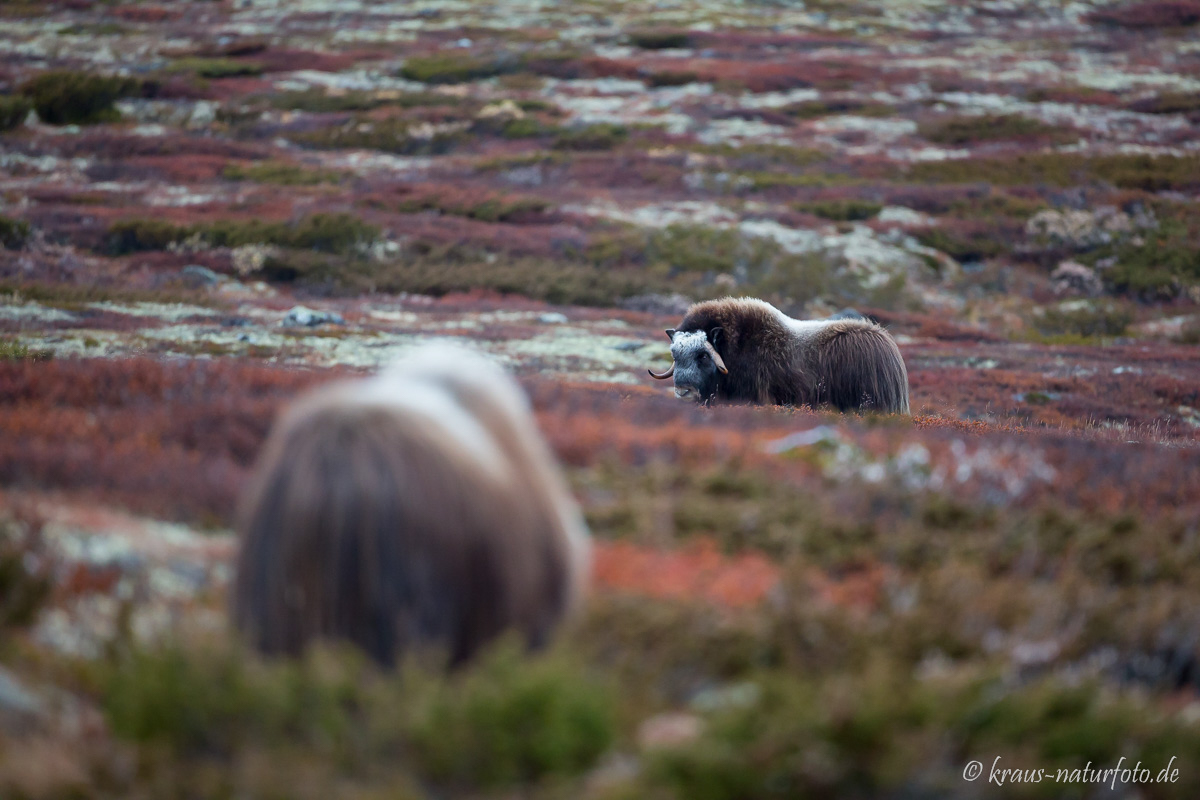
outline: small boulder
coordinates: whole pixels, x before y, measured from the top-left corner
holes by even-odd
[[[1062,261],[1051,275],[1055,291],[1061,295],[1072,295],[1090,297],[1097,297],[1104,291],[1102,282],[1093,269],[1074,261]]]
[[[314,327],[326,324],[335,324],[342,325],[346,323],[341,316],[335,313],[310,309],[304,306],[296,306],[287,313],[281,323],[286,327]]]
[[[180,273],[186,283],[194,287],[214,286],[229,279],[203,266],[192,264],[184,267]]]

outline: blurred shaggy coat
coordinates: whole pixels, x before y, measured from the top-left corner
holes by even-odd
[[[536,428],[525,395],[511,377],[485,358],[456,348],[435,345],[403,359],[377,377],[327,386],[300,398],[276,424],[266,444],[239,513],[240,550],[232,607],[234,622],[260,650],[272,654],[299,654],[313,638],[348,639],[385,665],[412,649],[431,646],[443,650],[452,664],[461,663],[498,634],[515,629],[532,646],[540,646],[579,600],[588,564],[588,532],[554,460]]]

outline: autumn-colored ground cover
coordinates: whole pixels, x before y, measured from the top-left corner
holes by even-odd
[[[588,797],[593,798],[980,797],[961,774],[969,760],[1051,770],[1142,760],[1156,772],[1176,756],[1178,782],[1137,786],[1138,797],[1195,797],[1199,788],[1197,538],[1200,521],[1200,252],[1197,3],[675,3],[258,4],[191,2],[119,5],[32,0],[0,4],[0,797]],[[275,413],[304,388],[383,365],[405,346],[445,338],[484,350],[516,372],[596,536],[593,589],[582,616],[550,651],[527,660],[506,646],[452,677],[422,662],[382,675],[352,653],[320,651],[297,663],[263,663],[229,639],[224,614],[236,499]],[[667,364],[665,336],[689,301],[728,294],[762,295],[798,317],[820,317],[852,305],[896,334],[910,372],[913,418],[843,416],[815,409],[684,406],[643,372]],[[1096,786],[989,784],[985,796],[1095,796]]]

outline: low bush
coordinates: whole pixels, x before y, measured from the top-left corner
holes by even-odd
[[[535,119],[527,117],[526,118],[509,120],[500,127],[499,133],[503,138],[514,139],[532,138],[547,134],[549,130]]]
[[[691,46],[691,35],[685,31],[660,29],[649,29],[631,32],[629,36],[630,41],[634,46],[644,49],[652,50],[686,48]]]
[[[819,118],[835,114],[841,114],[870,117],[885,117],[894,115],[896,111],[893,107],[885,104],[868,102],[856,100],[813,100],[793,104],[780,109],[790,116],[803,120]]]
[[[5,337],[0,339],[0,361],[47,361],[53,358],[53,351],[44,349],[32,348],[20,341],[12,338]],[[0,581],[4,580],[0,575]]]
[[[883,205],[868,201],[852,200],[834,200],[803,203],[796,203],[791,206],[794,210],[815,215],[826,219],[838,221],[860,221],[872,218],[882,210]]]
[[[400,70],[399,75],[405,79],[432,84],[451,84],[464,83],[496,76],[508,71],[500,59],[475,57],[466,52],[440,53],[428,56],[416,56],[408,58]]]
[[[110,226],[106,242],[106,251],[113,255],[150,250],[161,250],[191,237],[197,237],[212,247],[235,247],[254,244],[268,244],[286,248],[307,249],[328,253],[347,253],[378,238],[380,229],[349,213],[311,215],[294,223],[268,222],[257,220],[223,220],[192,226],[179,226],[156,219],[132,219],[119,221]]]
[[[961,263],[981,261],[996,257],[1008,252],[1009,246],[1006,235],[1001,231],[979,229],[962,232],[954,232],[941,228],[929,228],[914,234],[920,243],[945,253]]]
[[[338,182],[342,176],[338,173],[326,170],[305,168],[299,165],[280,161],[266,161],[244,165],[231,164],[222,170],[223,177],[232,180],[243,180],[264,183],[291,186],[313,185]]]
[[[105,250],[112,255],[121,255],[134,252],[164,250],[172,243],[186,238],[188,229],[162,220],[149,218],[119,220],[110,225],[105,240]]]
[[[558,134],[553,143],[554,148],[560,150],[584,151],[591,150],[607,150],[612,149],[628,138],[628,131],[624,126],[613,124],[596,124],[583,127],[563,129]]]
[[[1115,243],[1103,246],[1081,256],[1082,262],[1098,267],[1107,286],[1116,291],[1152,300],[1170,299],[1177,296],[1185,289],[1200,283],[1200,216],[1191,204],[1159,202],[1155,206],[1156,217],[1160,220],[1157,228],[1139,231],[1137,237],[1126,237]]]
[[[909,168],[909,176],[921,181],[947,183],[985,182],[1000,185],[1047,185],[1065,187],[1091,182],[1104,182],[1123,189],[1137,189],[1149,191],[1184,190],[1200,186],[1200,155],[1173,156],[1165,155],[1121,154],[1090,157],[1076,154],[1054,153],[1022,155],[1012,158],[972,158],[918,163]]]
[[[464,199],[449,197],[439,193],[425,193],[418,196],[404,199],[396,206],[397,210],[406,213],[415,213],[432,210],[440,213],[464,217],[486,222],[508,222],[543,213],[549,206],[548,202],[537,198],[525,197],[508,197],[497,195],[480,198]]]
[[[0,132],[12,130],[22,125],[33,106],[31,101],[25,97],[17,95],[0,95]]]
[[[853,299],[854,293],[841,294],[849,285],[835,287],[832,267],[822,254],[790,254],[768,237],[747,236],[735,230],[699,226],[673,225],[651,235],[645,247],[645,261],[650,272],[669,276],[673,282],[690,278],[695,285],[691,294],[727,294],[729,287],[714,280],[719,275],[728,275],[736,281],[739,292],[763,297],[786,307],[798,305],[831,293],[843,299]]]
[[[54,125],[99,123],[112,121],[120,117],[114,106],[116,100],[141,93],[142,83],[135,79],[70,71],[52,71],[37,75],[21,86],[21,93],[28,98],[42,122]]]
[[[670,87],[687,85],[698,81],[699,77],[697,73],[690,71],[656,70],[646,75],[645,82],[652,87]]]
[[[610,690],[560,653],[528,659],[509,643],[498,646],[469,668],[448,676],[413,663],[400,674],[381,674],[353,652],[329,649],[312,651],[299,662],[264,663],[226,642],[126,649],[103,666],[99,679],[105,713],[112,730],[124,740],[165,750],[180,765],[226,762],[250,751],[260,758],[280,757],[302,747],[314,761],[310,766],[331,770],[323,779],[333,779],[349,773],[368,779],[377,761],[394,783],[399,776],[419,777],[440,787],[474,791],[536,783],[550,778],[576,776],[592,766],[611,746],[616,734]],[[279,787],[313,778],[311,773],[302,778],[258,778]],[[162,760],[144,765],[150,769],[166,767]],[[239,780],[232,769],[224,780]]]
[[[15,250],[22,248],[30,235],[31,227],[26,221],[0,215],[0,245],[6,249]]]
[[[40,522],[19,520],[6,513],[0,517],[0,643],[4,643],[10,629],[27,627],[34,622],[39,611],[50,598],[53,586],[51,571],[52,565],[42,547]],[[7,342],[0,340],[0,360],[5,360]]]
[[[356,117],[343,124],[292,135],[292,139],[298,143],[321,149],[338,149],[355,148],[372,149],[404,155],[435,155],[447,153],[468,136],[462,128],[452,126],[441,129],[428,130],[411,121],[400,119],[374,120]]]
[[[520,295],[553,303],[595,306],[611,306],[620,299],[640,294],[667,291],[667,281],[638,269],[601,267],[585,263],[499,257],[489,259],[482,254],[449,257],[436,251],[420,253],[396,263],[378,266],[357,278],[361,286],[388,292],[439,295],[477,290]]]
[[[1155,29],[1185,28],[1200,24],[1200,3],[1195,0],[1150,0],[1146,2],[1136,2],[1102,8],[1087,14],[1087,20],[1093,23],[1116,28]]]
[[[1051,336],[1062,335],[1071,335],[1083,337],[1112,337],[1124,334],[1133,318],[1129,310],[1112,303],[1090,303],[1082,301],[1046,309],[1034,318],[1034,325],[1040,333]]]
[[[1200,111],[1200,93],[1169,92],[1133,102],[1129,107],[1131,110],[1143,113],[1158,114],[1193,114]]]
[[[174,61],[167,68],[169,72],[181,72],[192,73],[201,78],[214,79],[260,75],[263,70],[261,65],[253,62],[229,58],[188,57]]]
[[[976,142],[1015,139],[1050,138],[1057,140],[1071,137],[1071,133],[1063,128],[1047,125],[1037,120],[1015,114],[999,115],[986,114],[978,116],[957,116],[926,123],[919,126],[919,133],[930,142],[949,145],[964,145]]]
[[[356,90],[334,93],[317,88],[285,92],[270,96],[270,103],[277,108],[320,113],[366,111],[385,106],[396,106],[404,108],[435,106],[458,106],[464,104],[464,99],[453,95],[434,92],[414,92],[392,93],[369,92]]]

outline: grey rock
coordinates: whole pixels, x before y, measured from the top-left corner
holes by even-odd
[[[40,699],[26,688],[21,683],[9,670],[0,665],[0,725],[7,727],[14,726],[16,730],[27,729],[29,724],[44,712],[44,704]]]
[[[1101,280],[1096,274],[1094,270],[1082,264],[1072,261],[1062,261],[1051,275],[1055,290],[1061,294],[1069,294],[1093,297],[1100,295],[1103,291],[1103,285]]]
[[[566,315],[556,312],[547,312],[539,315],[538,321],[544,324],[566,324],[569,320]]]
[[[287,313],[282,322],[285,327],[314,327],[326,324],[345,324],[344,319],[336,313],[316,310],[301,306],[296,306]]]
[[[182,276],[187,283],[194,286],[213,286],[229,279],[203,266],[192,264],[184,267],[181,272]]]
[[[639,350],[645,346],[645,342],[630,340],[632,341],[623,342],[614,346],[614,349],[625,352],[630,352]]]

